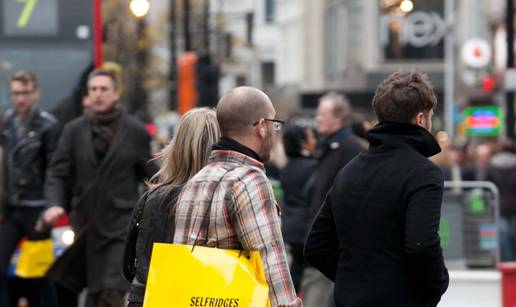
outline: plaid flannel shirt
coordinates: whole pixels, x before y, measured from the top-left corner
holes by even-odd
[[[211,155],[208,164],[186,184],[177,203],[175,218],[175,228],[174,243],[181,244],[205,246],[229,249],[258,250],[261,256],[266,279],[269,287],[269,297],[272,306],[291,303],[296,297],[289,272],[285,249],[281,232],[279,208],[274,197],[271,185],[266,176],[263,164],[239,152],[227,150],[214,150]],[[209,215],[209,223],[207,230],[203,223],[210,201],[212,203]]]

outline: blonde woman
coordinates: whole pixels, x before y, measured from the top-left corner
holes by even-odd
[[[162,159],[162,167],[150,181],[149,185],[149,191],[143,195],[134,210],[125,249],[123,270],[125,278],[131,282],[128,307],[142,306],[145,292],[145,288],[153,242],[172,242],[174,222],[170,220],[170,213],[184,184],[200,170],[207,162],[213,144],[218,141],[220,134],[215,112],[207,108],[197,108],[189,111],[182,117],[176,134],[171,141],[155,159]]]

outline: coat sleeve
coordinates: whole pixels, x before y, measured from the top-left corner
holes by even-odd
[[[286,252],[281,232],[279,211],[273,193],[272,188],[265,175],[260,172],[253,172],[245,176],[242,180],[237,182],[233,193],[234,203],[232,222],[239,240],[244,250],[258,250],[262,260],[265,275],[269,288],[269,297],[272,306],[289,305],[296,299],[295,291],[291,279],[286,256]]]
[[[136,262],[137,257],[136,252],[136,243],[138,236],[139,228],[143,213],[146,201],[148,197],[149,191],[147,191],[141,196],[134,209],[127,233],[124,249],[123,259],[122,270],[124,277],[127,281],[132,282],[135,276],[136,272]]]
[[[45,184],[45,196],[49,207],[50,206],[57,206],[66,207],[70,189],[73,180],[72,167],[73,160],[72,153],[72,143],[71,129],[69,125],[66,125],[60,137],[56,148],[54,152],[49,166],[47,170]]]
[[[331,280],[334,281],[336,273],[339,254],[338,247],[339,246],[334,219],[331,208],[331,200],[333,192],[333,187],[328,193],[325,200],[314,221],[306,239],[304,250],[304,256],[306,261],[312,266],[318,270]]]
[[[408,270],[413,278],[420,286],[422,290],[421,297],[436,303],[440,300],[441,295],[447,290],[449,280],[448,272],[445,266],[440,241],[439,233],[440,215],[443,191],[443,176],[440,170],[436,167],[427,165],[423,166],[419,165],[409,178],[410,182],[410,186],[408,196],[408,203],[405,216],[405,253],[408,266]]]

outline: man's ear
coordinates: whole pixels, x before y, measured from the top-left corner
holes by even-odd
[[[39,88],[36,88],[35,93],[34,91],[35,99],[36,101],[40,99],[40,94],[41,96]]]
[[[426,118],[424,113],[422,112],[420,112],[414,117],[413,124],[418,125],[422,127],[425,127],[426,125]]]

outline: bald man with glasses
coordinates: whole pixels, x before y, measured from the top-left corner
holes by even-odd
[[[265,93],[257,89],[249,87],[237,87],[222,97],[217,106],[217,119],[221,129],[222,139],[214,146],[207,165],[187,183],[177,203],[175,214],[175,226],[174,243],[224,248],[229,249],[256,250],[260,253],[266,278],[269,288],[269,298],[272,306],[302,306],[301,300],[297,299],[289,271],[285,249],[281,232],[279,210],[271,185],[265,173],[264,163],[270,159],[270,153],[278,132],[283,126],[283,121],[275,118],[276,113],[272,103]],[[209,223],[201,223],[208,213],[210,218]]]

